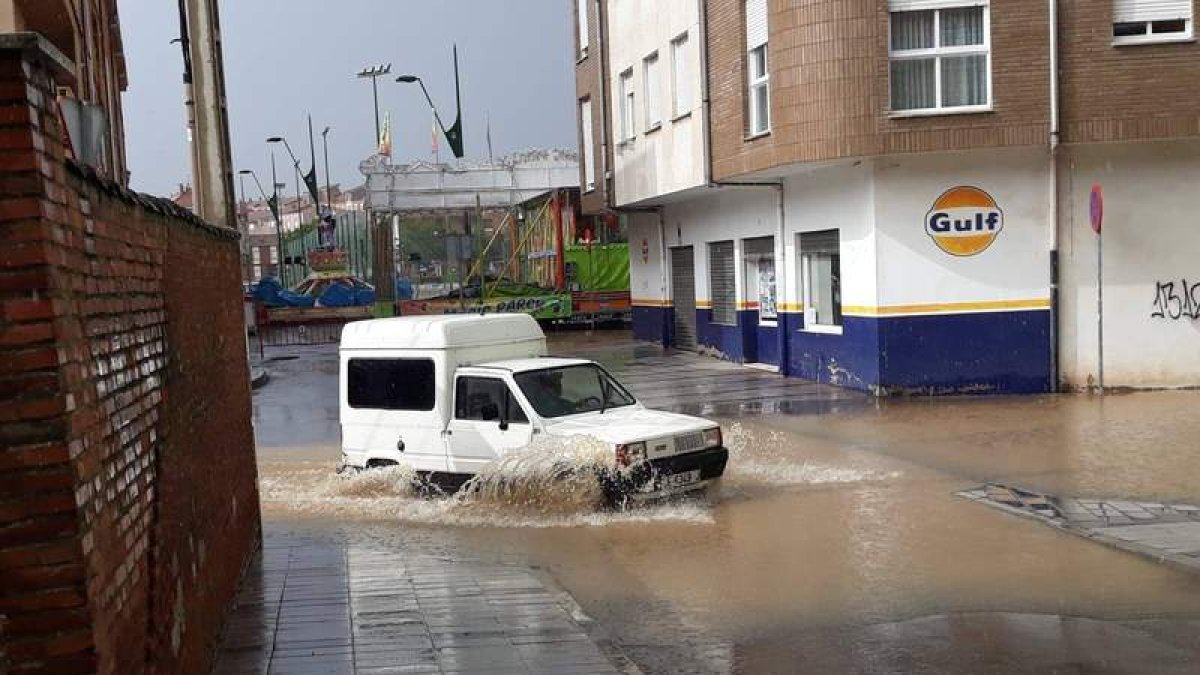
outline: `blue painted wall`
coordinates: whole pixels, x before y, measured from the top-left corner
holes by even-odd
[[[639,306],[632,306],[631,317],[633,334],[636,339],[664,344],[669,340],[670,308]]]
[[[717,351],[730,361],[779,363],[778,331],[785,331],[787,358],[782,370],[790,376],[871,392],[933,394],[984,393],[1040,393],[1050,391],[1052,379],[1050,359],[1050,313],[1044,310],[903,317],[844,317],[842,335],[803,332],[803,314],[782,312],[777,329],[759,326],[756,311],[739,311],[737,327],[713,324],[711,309],[698,309],[697,314],[698,344]],[[670,344],[672,317],[670,308],[633,307],[633,334],[639,339]]]
[[[889,390],[920,393],[1041,393],[1050,391],[1052,380],[1050,357],[1051,313],[1047,310],[1029,310],[891,318],[880,320],[880,384]]]

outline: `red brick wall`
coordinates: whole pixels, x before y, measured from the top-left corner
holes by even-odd
[[[62,673],[205,672],[222,617],[241,570],[258,540],[258,513],[247,371],[241,314],[239,258],[235,233],[211,227],[164,201],[133,194],[70,162],[64,155],[60,126],[53,104],[50,62],[36,49],[0,51],[0,239],[14,243],[0,247],[0,484],[0,660],[0,671]]]
[[[579,59],[579,33],[576,13],[572,15],[571,27],[577,60],[575,72],[576,84],[575,117],[578,129],[577,142],[580,164],[580,181],[581,191],[585,184],[584,163],[586,159],[583,149],[583,133],[592,135],[595,175],[595,189],[581,194],[581,208],[583,214],[599,214],[605,212],[607,205],[607,182],[604,176],[604,166],[612,167],[611,144],[606,144],[601,125],[609,119],[609,106],[602,96],[601,81],[602,76],[601,63],[606,45],[601,43],[600,37],[603,17],[597,17],[595,0],[573,0],[572,11],[577,13],[579,1],[585,3],[588,16],[589,39],[588,56]],[[585,98],[591,100],[592,129],[582,129],[579,106]],[[608,157],[603,159],[601,153],[605,153]]]

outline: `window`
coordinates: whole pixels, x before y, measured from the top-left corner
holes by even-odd
[[[350,407],[357,409],[375,409],[405,411],[428,411],[434,409],[434,362],[430,359],[375,359],[351,358],[347,366],[347,396]]]
[[[778,318],[775,267],[774,237],[769,236],[743,240],[746,299],[752,308],[757,308],[759,323],[773,324]]]
[[[767,0],[746,0],[745,7],[746,22],[747,74],[748,91],[747,102],[747,136],[755,136],[767,133],[770,128],[770,100],[767,44],[768,36]]]
[[[546,418],[590,412],[602,412],[610,409],[634,404],[635,399],[603,369],[593,364],[581,364],[514,374],[515,381],[538,414]]]
[[[712,323],[724,325],[737,325],[735,274],[734,245],[732,241],[709,243],[709,271]]]
[[[462,420],[491,421],[503,421],[522,424],[528,423],[528,418],[504,381],[494,378],[464,376],[457,379],[455,398],[455,418]]]
[[[576,0],[577,8],[577,24],[578,30],[579,58],[582,59],[588,55],[589,39],[588,12],[587,7],[589,0]]]
[[[255,247],[251,249],[252,255],[252,264],[257,266],[262,264],[262,247]]]
[[[838,230],[827,230],[799,234],[799,241],[801,276],[803,286],[801,290],[804,306],[805,330],[840,327],[842,323],[842,313],[840,281],[840,243]]]
[[[635,123],[635,96],[633,88],[633,74],[632,69],[628,69],[620,74],[620,114],[622,139],[626,141],[634,140],[636,134]]]
[[[580,103],[580,121],[582,137],[582,151],[584,168],[584,191],[590,191],[595,188],[595,164],[591,104],[590,99],[583,99]]]
[[[647,133],[662,126],[659,86],[659,59],[657,50],[646,57],[643,61],[643,78],[646,124],[645,128]]]
[[[277,245],[269,247],[270,254],[269,258],[272,265],[277,265],[279,261],[279,253]]]
[[[1191,39],[1193,35],[1193,0],[1114,0],[1113,15],[1113,44],[1141,44],[1177,40]]]
[[[989,17],[986,5],[962,6],[962,0],[949,0],[943,8],[908,11],[904,7],[937,5],[942,3],[925,0],[891,0],[890,69],[891,110],[898,112],[926,111],[939,112],[967,111],[985,109],[990,105],[990,82]]]
[[[692,105],[692,97],[689,65],[687,49],[688,45],[688,34],[684,33],[671,41],[672,71],[672,118],[676,119],[690,112]]]

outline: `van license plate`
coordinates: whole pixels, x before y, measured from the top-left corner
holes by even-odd
[[[700,478],[700,469],[661,476],[659,480],[659,489],[670,489],[690,485],[699,482]]]

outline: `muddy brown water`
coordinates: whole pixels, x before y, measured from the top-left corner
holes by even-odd
[[[336,360],[331,349],[310,349],[297,360],[273,364],[271,384],[255,397],[265,526],[335,531],[373,546],[419,547],[449,555],[537,566],[549,572],[593,618],[596,638],[613,643],[648,673],[841,673],[845,672],[1044,673],[1200,673],[1200,578],[959,499],[953,492],[991,480],[1074,494],[1200,503],[1199,392],[1161,392],[1094,398],[1080,396],[876,401],[835,391],[812,394],[822,407],[841,406],[835,414],[736,414],[723,418],[731,448],[730,472],[714,492],[617,513],[599,512],[577,495],[460,500],[420,498],[408,490],[402,476],[365,476],[346,481],[331,474],[337,454]],[[577,334],[553,339],[561,353],[584,353],[609,363],[636,392],[667,366],[711,368],[709,360],[673,355],[668,362],[626,340]],[[718,367],[704,379],[727,378],[730,390],[775,386],[767,375]],[[676,408],[707,404],[682,389]]]

